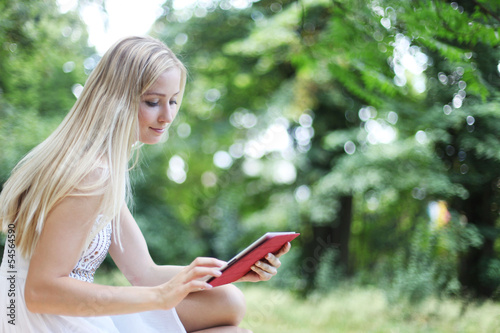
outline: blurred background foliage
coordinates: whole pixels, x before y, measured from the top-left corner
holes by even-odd
[[[417,303],[429,296],[455,295],[499,298],[500,289],[500,93],[500,3],[483,0],[443,1],[345,0],[269,0],[253,1],[201,0],[176,11],[169,0],[149,33],[170,46],[190,70],[184,103],[165,144],[142,147],[140,166],[133,171],[135,203],[132,209],[147,239],[153,257],[158,263],[186,264],[196,256],[215,256],[225,260],[266,231],[301,231],[291,253],[283,258],[283,269],[271,283],[304,294],[332,289],[344,281],[385,288],[389,299]],[[0,0],[0,183],[4,182],[13,166],[27,151],[48,135],[71,107],[88,74],[100,58],[87,44],[86,28],[76,11],[61,14],[54,0],[32,2]]]

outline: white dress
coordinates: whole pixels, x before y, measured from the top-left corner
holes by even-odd
[[[175,310],[166,311],[162,310],[115,316],[77,317],[32,313],[27,309],[24,297],[24,290],[29,264],[18,252],[10,249],[6,243],[0,271],[0,332],[5,333],[16,332],[29,333],[33,332],[48,333],[127,333],[131,332],[152,333],[164,332],[173,333],[182,333],[186,332]],[[94,238],[69,276],[92,284],[95,271],[105,258],[110,245],[112,228],[109,223]]]

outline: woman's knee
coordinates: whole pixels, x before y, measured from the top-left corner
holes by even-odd
[[[217,292],[220,306],[224,308],[227,319],[228,324],[236,326],[242,321],[245,315],[246,311],[246,303],[244,295],[239,288],[231,284],[218,287],[213,289],[214,292]]]
[[[238,288],[233,285],[225,285],[208,290],[192,293],[185,298],[176,308],[176,310],[183,324],[188,332],[204,330],[217,327],[236,328],[244,318],[246,310],[246,302],[243,294]]]

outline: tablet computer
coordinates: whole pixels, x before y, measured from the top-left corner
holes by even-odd
[[[234,282],[244,276],[251,270],[251,266],[256,262],[262,259],[269,253],[275,253],[281,249],[286,243],[291,241],[300,235],[299,233],[291,232],[270,232],[265,234],[230,260],[226,265],[221,268],[222,275],[218,277],[211,277],[206,281],[214,287]]]

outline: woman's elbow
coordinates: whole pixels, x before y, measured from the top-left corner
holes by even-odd
[[[43,288],[35,285],[37,284],[32,283],[28,280],[26,283],[24,293],[24,300],[27,308],[30,312],[35,313],[44,313],[44,304],[43,297],[41,292]]]

